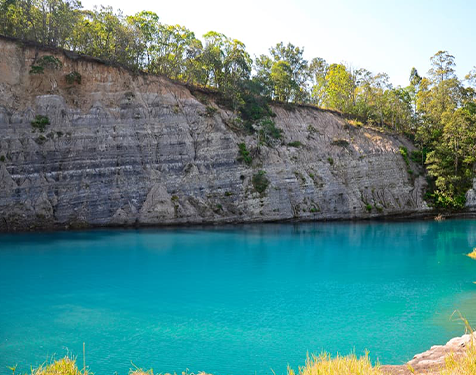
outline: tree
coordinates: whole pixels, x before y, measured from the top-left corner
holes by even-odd
[[[135,64],[143,68],[147,67],[151,64],[153,47],[159,37],[159,17],[156,13],[148,11],[141,11],[132,16],[128,16],[126,19],[128,25],[138,31],[136,45],[138,46],[136,60]]]
[[[278,101],[286,102],[290,100],[294,91],[299,90],[299,87],[293,78],[293,73],[292,69],[290,65],[287,61],[280,60],[271,65],[271,69],[270,78],[273,83],[273,90],[274,96]]]
[[[81,17],[80,9],[81,5],[79,1],[75,0],[5,0],[0,3],[0,33],[23,39],[32,40],[48,45],[58,47],[69,48],[70,44],[70,38]]]
[[[310,81],[311,89],[309,96],[310,98],[310,102],[318,106],[322,106],[325,101],[326,86],[327,84],[326,77],[329,66],[325,60],[321,58],[313,58],[309,64],[308,71]]]
[[[266,88],[271,98],[283,101],[304,102],[306,99],[306,85],[308,74],[307,61],[303,59],[303,48],[297,47],[290,43],[286,46],[281,42],[269,50],[270,56],[262,55],[256,59],[255,64],[257,72],[257,78]]]
[[[343,112],[348,112],[352,109],[354,90],[353,80],[350,74],[344,65],[340,64],[331,64],[326,75],[327,86],[326,87],[326,100],[325,104],[327,107],[339,110]]]
[[[173,79],[182,79],[187,76],[186,67],[187,69],[186,59],[190,58],[189,51],[193,48],[199,47],[201,53],[201,44],[198,43],[194,33],[182,26],[178,25],[171,25],[159,24],[157,30],[153,45],[149,48],[151,61],[148,66],[148,70],[152,73],[165,75]]]
[[[450,55],[447,51],[438,51],[430,60],[432,66],[429,73],[433,80],[436,84],[449,79],[454,78],[454,68],[456,65],[454,61],[454,56]]]

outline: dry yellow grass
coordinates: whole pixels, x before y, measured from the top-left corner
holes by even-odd
[[[474,343],[471,343],[468,347],[465,356],[456,357],[455,355],[450,355],[445,358],[445,367],[441,370],[439,375],[476,375],[476,349]]]
[[[75,360],[70,358],[66,356],[64,358],[54,361],[51,363],[42,365],[35,369],[32,369],[31,374],[34,375],[86,375],[89,373],[86,371],[82,372],[77,368]]]
[[[305,366],[300,367],[297,374],[289,367],[286,375],[384,375],[379,365],[373,366],[367,354],[358,358],[355,354],[344,356],[337,356],[333,358],[327,352],[320,355],[308,357]],[[468,345],[465,356],[448,355],[445,360],[445,364],[440,370],[436,370],[433,374],[442,375],[476,375],[476,345],[473,343]],[[88,375],[87,371],[82,371],[77,368],[75,360],[68,357],[50,363],[31,370],[31,375]],[[152,370],[145,371],[137,368],[130,371],[128,375],[155,375]],[[203,372],[196,375],[208,375]],[[188,375],[185,372],[181,375]]]
[[[466,255],[474,259],[476,259],[476,248],[474,248],[472,252]]]
[[[374,367],[371,362],[367,354],[359,358],[354,354],[346,356],[337,356],[333,359],[328,353],[324,353],[318,356],[313,356],[307,359],[305,366],[299,368],[299,375],[382,375],[378,365]],[[288,375],[296,375],[292,369],[288,368]]]

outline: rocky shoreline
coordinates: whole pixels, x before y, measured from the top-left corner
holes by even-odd
[[[476,344],[476,332],[472,334],[466,334],[460,337],[453,338],[444,345],[437,345],[433,346],[428,350],[422,353],[415,355],[412,360],[403,365],[385,365],[380,368],[385,374],[392,375],[438,375],[439,371],[445,363],[445,359],[448,355],[453,354],[457,357],[464,356],[468,346],[471,344],[471,338],[475,346]]]

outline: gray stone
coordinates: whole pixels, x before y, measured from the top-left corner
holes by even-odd
[[[283,130],[283,140],[272,147],[258,146],[256,137],[237,130],[232,112],[217,105],[209,96],[206,104],[202,103],[185,87],[162,77],[132,74],[128,71],[81,58],[72,60],[61,53],[54,55],[64,63],[60,70],[45,69],[45,74],[28,74],[36,52],[40,55],[52,53],[18,45],[0,38],[0,135],[0,154],[6,157],[0,164],[0,230],[74,226],[149,225],[192,223],[221,223],[296,220],[360,219],[392,215],[410,215],[427,211],[428,207],[422,198],[425,180],[417,165],[411,164],[411,175],[398,149],[403,146],[413,150],[412,144],[400,136],[349,124],[341,117],[331,112],[303,106],[291,110],[273,105],[276,126]],[[256,153],[251,167],[238,162],[238,145],[243,142]],[[260,194],[253,188],[252,177],[261,169],[270,183],[265,192]],[[42,134],[30,125],[36,115],[48,116],[50,123]],[[80,72],[82,84],[68,85],[64,76],[72,71]],[[288,147],[288,142],[301,142],[301,147]],[[210,116],[206,106],[213,106],[217,111]]]

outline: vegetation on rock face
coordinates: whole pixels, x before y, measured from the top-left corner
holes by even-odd
[[[33,121],[31,123],[32,127],[39,130],[40,132],[44,132],[46,125],[49,125],[50,123],[49,119],[47,116],[37,115]]]
[[[258,129],[258,133],[259,143],[269,145],[267,146],[272,146],[278,141],[282,138],[282,130],[276,127],[275,122],[269,118],[265,118],[259,122],[257,126],[259,130]]]
[[[240,143],[239,145],[238,143],[239,151],[239,155],[237,160],[240,162],[244,162],[245,164],[249,166],[251,165],[253,160],[251,155],[249,151],[248,151],[245,143]]]
[[[45,69],[58,69],[62,67],[62,65],[61,61],[57,58],[51,55],[45,55],[35,60],[34,64],[30,67],[30,74],[43,74]]]
[[[75,71],[74,71],[65,75],[66,82],[69,84],[75,84],[73,83],[81,84],[82,78],[81,74]]]
[[[298,148],[302,146],[302,143],[299,141],[291,141],[293,142],[289,142],[287,145],[290,147]]]
[[[331,144],[336,146],[345,147],[349,146],[349,142],[347,140],[341,139],[336,139],[332,141]]]
[[[252,183],[254,188],[257,192],[261,194],[265,192],[269,184],[269,181],[266,176],[266,172],[262,170],[261,170],[254,174],[252,178]]]
[[[408,150],[407,148],[402,146],[399,150],[404,160],[407,167],[407,171],[411,176],[414,173],[412,169],[411,170],[410,162],[408,154]]]
[[[269,106],[270,99],[287,103],[310,104],[343,112],[355,118],[354,123],[377,126],[405,134],[414,141],[419,151],[408,156],[427,168],[430,179],[430,190],[426,196],[432,205],[445,208],[461,208],[465,202],[465,193],[470,186],[475,175],[476,153],[476,67],[461,81],[455,74],[455,58],[446,51],[439,51],[430,59],[431,68],[425,78],[415,68],[411,69],[408,87],[392,87],[386,73],[375,74],[365,69],[354,69],[343,64],[329,63],[318,56],[308,61],[304,59],[304,48],[290,44],[278,43],[253,61],[242,42],[214,31],[208,32],[200,39],[191,31],[182,26],[161,24],[158,14],[146,11],[126,16],[110,7],[100,7],[93,10],[84,10],[78,0],[0,0],[0,34],[71,50],[121,64],[135,70],[164,75],[187,84],[215,89],[221,96],[222,100],[236,115],[240,126],[251,134],[258,132],[261,142],[272,146],[280,137],[279,131],[271,127],[273,114]],[[41,74],[46,68],[59,68],[57,59],[52,56],[43,56],[33,63],[30,73]]]

